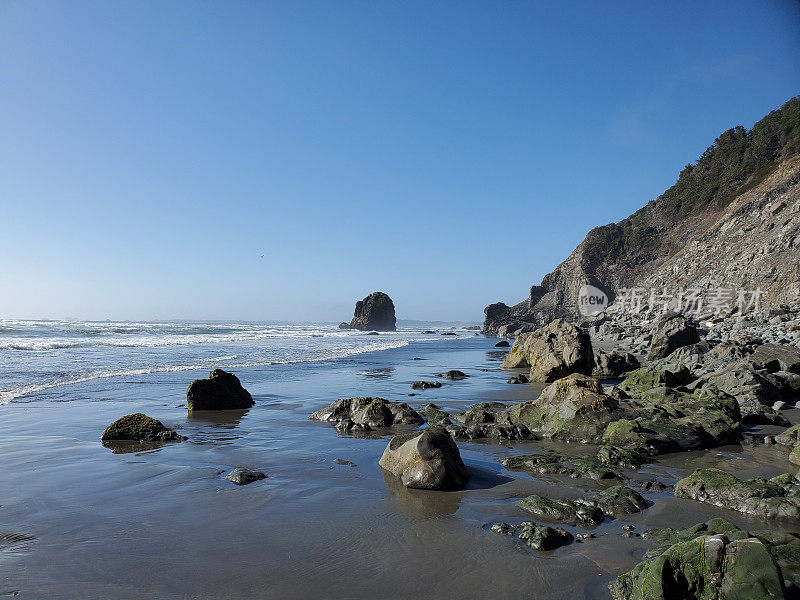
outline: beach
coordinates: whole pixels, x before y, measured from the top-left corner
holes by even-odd
[[[494,348],[496,340],[459,329],[457,337],[404,332],[374,337],[394,347],[321,360],[231,368],[255,398],[250,410],[186,414],[186,388],[193,379],[207,376],[207,370],[177,370],[97,378],[23,395],[0,406],[0,491],[0,593],[21,598],[399,598],[423,596],[441,598],[609,598],[608,584],[640,561],[648,544],[643,538],[626,534],[622,525],[633,525],[637,533],[651,527],[686,527],[719,515],[750,529],[797,529],[796,523],[762,520],[673,496],[671,490],[642,492],[650,506],[644,512],[606,521],[591,531],[595,537],[549,552],[536,552],[490,530],[494,522],[518,523],[530,517],[513,502],[532,493],[572,499],[609,483],[508,471],[495,460],[507,455],[553,450],[588,456],[596,453],[597,446],[551,441],[487,443],[457,442],[471,479],[463,490],[453,492],[409,490],[377,465],[391,432],[343,436],[329,424],[310,421],[308,415],[341,397],[378,396],[420,408],[430,401],[452,412],[482,401],[519,402],[537,397],[543,386],[506,384],[510,371],[499,366],[507,351]],[[671,485],[697,468],[717,467],[743,477],[769,477],[793,470],[782,448],[752,443],[662,456],[630,476]],[[117,417],[141,411],[178,430],[187,440],[125,453],[100,443],[101,431]],[[471,376],[463,381],[444,381],[441,388],[414,392],[409,385],[446,369],[459,369]],[[223,478],[235,466],[264,471],[269,478],[238,487]],[[782,413],[794,423],[800,420],[793,408]],[[761,426],[753,431],[781,431],[781,427]],[[575,534],[587,530],[566,525]]]

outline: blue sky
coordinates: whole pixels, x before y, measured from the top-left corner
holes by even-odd
[[[517,302],[597,225],[618,221],[661,193],[726,128],[753,123],[800,91],[800,3],[791,1],[599,2],[44,2],[3,0],[0,13],[0,317],[155,318],[341,320],[351,316],[354,301],[377,289],[392,295],[400,318],[481,320],[484,305],[498,300]]]

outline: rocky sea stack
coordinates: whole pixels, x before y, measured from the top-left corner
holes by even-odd
[[[393,302],[389,296],[382,292],[374,292],[362,300],[358,301],[356,305],[353,318],[349,325],[350,328],[365,331],[396,331],[396,323],[395,308]]]

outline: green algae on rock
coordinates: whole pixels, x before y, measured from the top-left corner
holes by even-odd
[[[595,480],[619,479],[619,474],[604,465],[598,459],[577,457],[550,453],[534,454],[509,456],[498,460],[506,469],[516,471],[526,471],[534,473],[564,475],[574,478],[583,478]]]
[[[573,373],[590,374],[594,367],[594,359],[590,337],[587,331],[563,319],[556,319],[536,331],[519,334],[502,365],[507,368],[529,367],[531,381],[552,382]]]
[[[120,418],[109,425],[101,435],[101,441],[180,441],[185,439],[174,430],[165,426],[161,422],[142,413],[134,413]]]
[[[716,469],[699,469],[689,476],[677,482],[674,496],[706,503],[767,519],[787,518],[792,519],[800,518],[800,482],[792,475],[787,473],[768,480],[760,478],[741,480],[729,473]]]

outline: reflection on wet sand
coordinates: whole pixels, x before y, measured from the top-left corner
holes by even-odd
[[[455,514],[461,503],[461,492],[449,492],[409,489],[405,487],[400,479],[384,469],[380,469],[388,491],[400,502],[403,507],[415,513],[428,517],[436,517],[447,516]]]
[[[157,450],[171,443],[177,442],[154,441],[120,440],[106,440],[101,442],[104,447],[111,450],[113,454],[123,454],[143,452],[147,452]]]
[[[197,428],[191,437],[192,442],[200,444],[211,444],[228,443],[239,439],[243,436],[235,431],[245,416],[249,413],[250,409],[194,411],[188,414],[187,420],[189,425]]]

